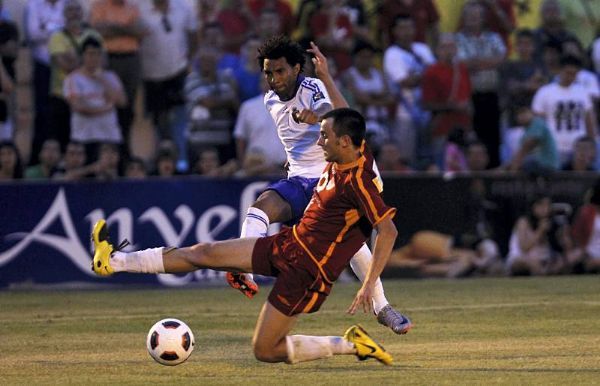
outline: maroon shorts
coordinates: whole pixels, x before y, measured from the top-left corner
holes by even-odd
[[[275,235],[258,239],[253,250],[252,259],[253,273],[277,278],[268,298],[271,305],[284,314],[290,316],[302,313],[312,313],[318,310],[327,297],[331,290],[331,284],[324,281],[316,266],[312,269],[307,268],[314,264],[308,255],[296,241],[291,228],[287,228]]]

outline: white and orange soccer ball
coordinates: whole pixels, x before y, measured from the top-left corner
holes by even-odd
[[[177,319],[171,318],[167,318],[159,321],[153,325],[149,331],[147,338],[147,348],[149,353],[154,360],[163,365],[172,366],[180,364],[187,360],[193,351],[195,342],[193,333],[189,327],[183,322]]]

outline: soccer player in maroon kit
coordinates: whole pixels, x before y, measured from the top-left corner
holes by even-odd
[[[246,238],[209,243],[201,243],[185,248],[155,248],[127,253],[119,251],[108,240],[108,233],[105,221],[101,220],[95,225],[92,236],[95,248],[93,271],[100,275],[109,275],[120,271],[144,273],[180,273],[209,268],[234,272],[250,272],[278,278],[259,316],[253,339],[254,354],[259,361],[295,363],[344,354],[355,354],[361,359],[374,358],[385,364],[391,364],[393,358],[359,326],[351,326],[343,336],[318,336],[288,335],[299,314],[316,312],[328,296],[333,284],[355,253],[370,236],[373,228],[377,230],[372,263],[365,279],[348,310],[352,314],[359,308],[372,313],[372,292],[374,284],[386,265],[398,232],[392,220],[396,210],[386,205],[381,196],[381,180],[373,169],[373,158],[365,146],[365,122],[360,113],[347,107],[327,112],[322,118],[318,143],[322,148],[328,163],[320,179],[308,207],[298,225],[265,238]]]

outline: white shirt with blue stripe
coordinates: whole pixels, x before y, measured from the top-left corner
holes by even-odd
[[[319,79],[307,77],[299,77],[296,93],[291,99],[284,101],[272,90],[265,94],[264,103],[275,123],[279,137],[284,146],[289,165],[288,177],[298,176],[308,178],[320,178],[326,164],[323,151],[317,144],[320,128],[319,124],[312,125],[298,122],[293,118],[294,111],[301,111],[305,109],[317,111],[321,114],[332,109],[332,104],[324,85]]]

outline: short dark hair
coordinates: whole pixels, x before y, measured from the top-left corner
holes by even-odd
[[[284,35],[277,35],[270,38],[265,41],[258,51],[259,55],[258,60],[261,71],[263,70],[264,62],[266,58],[271,60],[285,58],[288,64],[292,67],[299,63],[301,73],[303,69],[305,61],[305,50],[298,43],[293,41],[288,37]]]
[[[80,53],[84,53],[88,47],[102,49],[103,47],[102,42],[98,39],[96,37],[90,36],[89,35],[82,43],[80,47]]]
[[[348,108],[340,108],[329,111],[321,118],[323,119],[333,118],[333,130],[339,138],[344,135],[349,135],[354,146],[360,147],[361,146],[366,134],[366,126],[364,118],[358,111]]]
[[[575,56],[571,55],[564,55],[566,56],[562,56],[560,60],[560,64],[561,68],[567,66],[574,66],[580,68],[582,68],[583,64],[581,60]]]

